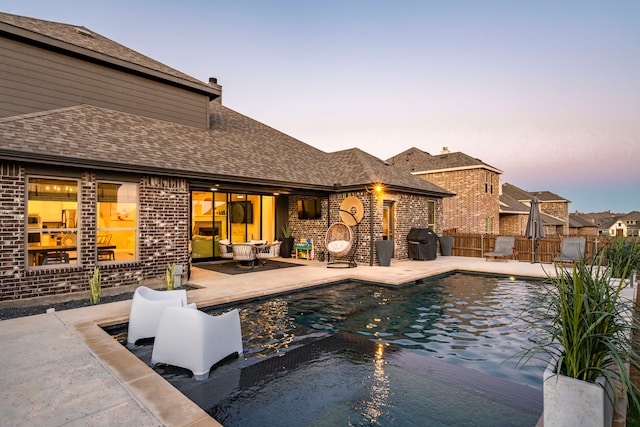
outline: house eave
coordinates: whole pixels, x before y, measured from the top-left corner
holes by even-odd
[[[420,171],[412,171],[411,173],[414,175],[420,175],[437,173],[459,171],[478,169],[482,169],[487,170],[494,172],[498,174],[503,174],[503,171],[493,167],[486,165],[473,165],[471,166],[466,166],[447,168],[436,169]]]
[[[97,170],[110,172],[157,175],[186,179],[192,182],[197,182],[209,186],[218,184],[223,188],[238,189],[249,186],[270,188],[296,191],[329,193],[335,191],[334,186],[303,183],[297,183],[289,181],[268,180],[258,177],[229,176],[211,173],[205,173],[179,169],[133,165],[111,162],[63,157],[46,155],[37,153],[18,153],[0,149],[0,159],[4,160],[30,164]]]

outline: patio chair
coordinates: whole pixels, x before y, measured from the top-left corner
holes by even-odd
[[[244,263],[251,263],[252,268],[256,259],[256,246],[252,244],[248,243],[234,243],[231,247],[233,255],[233,260],[238,262],[239,264]]]
[[[232,245],[229,240],[225,239],[219,241],[220,252],[220,256],[223,258],[232,259],[233,257]]]
[[[280,257],[280,251],[281,241],[275,241],[271,244],[256,247],[256,258],[259,260],[264,260],[272,258]]]
[[[575,262],[581,260],[585,255],[586,241],[586,237],[563,237],[561,244],[560,255],[553,259],[554,262],[571,262]]]
[[[490,257],[494,260],[502,259],[505,261],[509,258],[514,259],[517,254],[514,250],[515,242],[515,236],[497,236],[495,240],[495,244],[494,251],[488,252],[484,254],[486,262]]]
[[[186,290],[159,291],[143,286],[139,286],[134,293],[131,304],[128,329],[127,342],[127,346],[133,346],[137,340],[145,338],[151,338],[155,336],[158,324],[165,308],[170,306],[181,307],[187,305],[187,301]]]
[[[153,348],[151,360],[152,366],[161,363],[176,366],[191,370],[196,380],[203,380],[208,378],[211,367],[220,361],[235,353],[242,355],[243,351],[240,319],[238,310],[234,309],[219,316],[211,316],[196,309],[185,307],[168,307],[164,311],[160,320]]]
[[[346,257],[351,251],[354,239],[354,234],[350,226],[342,222],[336,222],[329,227],[325,239],[325,243],[328,254],[336,258]],[[356,267],[353,258],[345,262],[329,262],[329,264],[334,264],[345,263],[350,267]]]

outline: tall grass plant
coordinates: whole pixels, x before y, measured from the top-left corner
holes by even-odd
[[[532,334],[532,346],[518,354],[520,364],[525,364],[534,359],[556,364],[555,373],[589,382],[596,382],[597,377],[603,377],[615,392],[619,389],[628,394],[634,406],[640,407],[639,390],[630,377],[628,365],[640,368],[640,356],[632,340],[638,330],[639,321],[632,302],[621,296],[626,282],[612,280],[612,269],[602,265],[603,253],[590,260],[583,259],[568,267],[562,264],[555,264],[555,274],[547,274],[549,283],[542,291],[539,297],[523,316]],[[630,264],[620,271],[627,275]]]
[[[605,251],[608,266],[611,271],[611,275],[615,278],[628,279],[634,270],[638,270],[640,266],[640,239],[636,239],[621,237],[616,237],[606,246]]]

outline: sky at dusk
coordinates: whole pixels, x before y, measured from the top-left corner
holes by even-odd
[[[570,200],[570,211],[591,212],[603,211],[626,212],[640,209],[640,1],[544,1],[387,1],[365,0],[289,1],[134,1],[0,0],[0,11],[83,26],[203,81],[215,76],[223,87],[223,104],[326,152],[356,147],[384,160],[413,146],[435,155],[446,146],[451,151],[461,151],[503,171],[502,180],[528,191],[550,191]]]

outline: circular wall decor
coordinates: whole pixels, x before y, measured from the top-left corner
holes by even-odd
[[[342,201],[340,207],[340,217],[343,222],[348,225],[351,226],[357,225],[362,219],[364,215],[364,208],[362,202],[358,197],[354,196],[349,196]],[[353,215],[350,215],[346,212],[349,212]]]
[[[232,219],[232,223],[243,223],[247,222],[245,220],[246,216],[245,207],[240,203],[232,203],[231,215]]]

